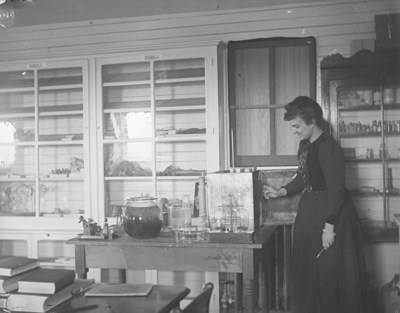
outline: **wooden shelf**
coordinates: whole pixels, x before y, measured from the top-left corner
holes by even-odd
[[[107,181],[152,181],[153,177],[154,176],[109,176],[104,178],[106,182]]]
[[[75,77],[57,77],[49,79],[39,79],[39,90],[47,90],[68,89],[72,89],[83,88],[82,81],[82,76],[77,76]],[[34,92],[35,88],[33,79],[28,81],[24,81],[20,80],[21,81],[11,83],[7,85],[2,84],[2,86],[6,86],[8,88],[1,88],[0,93],[10,93],[25,92],[30,91]]]
[[[200,98],[195,98],[171,99],[160,99],[156,100],[156,106],[155,110],[158,112],[171,111],[183,111],[202,110],[202,111],[206,109],[205,98]],[[141,111],[150,112],[151,110],[151,101],[131,101],[133,102],[109,103],[104,105],[104,113],[116,113],[141,112]]]
[[[47,116],[70,115],[83,115],[83,107],[82,103],[77,105],[73,105],[53,106],[39,107],[39,116]],[[18,118],[35,117],[35,107],[26,107],[28,108],[23,108],[5,109],[0,115],[0,119],[7,118]]]
[[[160,135],[155,138],[156,143],[157,142],[176,142],[195,141],[205,141],[206,139],[206,134],[202,133],[203,134],[186,134],[166,135]]]
[[[8,178],[4,177],[0,177],[0,181],[3,182],[35,182],[36,179],[34,178],[30,178],[12,177]]]
[[[63,177],[59,176],[61,177],[42,177],[41,176],[40,181],[84,181],[84,177],[69,177],[65,176]]]
[[[370,133],[362,132],[357,132],[345,133],[341,132],[343,133],[339,133],[340,138],[358,138],[363,137],[367,138],[380,137],[382,136],[381,132],[368,132]],[[400,136],[400,132],[385,132],[384,135],[387,136]]]
[[[152,181],[153,177],[154,176],[108,176],[110,177],[105,177],[105,181]],[[158,181],[173,180],[196,180],[196,182],[201,175],[192,175],[172,176],[161,176],[157,175],[156,178]]]
[[[381,110],[381,106],[379,105],[358,105],[356,106],[338,106],[338,111],[379,111]],[[396,104],[383,104],[383,109],[386,110],[396,110],[400,109],[400,104]]]
[[[364,192],[359,190],[350,190],[351,195],[360,196],[383,196],[383,192],[381,191],[368,192]],[[386,195],[389,196],[393,196],[395,197],[400,196],[400,193],[398,192],[386,192]]]
[[[345,159],[346,162],[355,163],[379,163],[383,162],[383,159],[378,158],[370,159],[362,158],[364,159]],[[400,158],[387,158],[389,159],[384,159],[388,162],[399,162],[400,160]]]

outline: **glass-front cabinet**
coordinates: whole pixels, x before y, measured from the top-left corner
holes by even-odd
[[[12,228],[46,228],[42,222],[30,220],[23,217],[45,218],[56,217],[60,219],[52,219],[49,225],[66,227],[70,224],[76,224],[77,216],[84,214],[87,206],[86,192],[88,188],[85,178],[85,160],[88,156],[87,137],[88,81],[88,68],[87,61],[66,61],[55,62],[31,62],[1,65],[0,71],[0,213],[2,220]],[[69,217],[76,218],[72,221],[67,221]]]
[[[40,258],[47,266],[53,266],[63,258],[72,264],[70,251],[63,246],[65,241],[84,231],[78,217],[91,218],[102,226],[105,217],[115,217],[128,198],[146,196],[162,199],[178,199],[188,195],[193,205],[196,183],[203,174],[227,168],[226,126],[226,46],[219,41],[161,46],[148,49],[143,47],[81,56],[41,58],[30,61],[0,61],[0,256],[21,255]],[[56,252],[51,254],[46,253],[53,245]]]
[[[334,135],[338,140],[344,152],[346,163],[347,187],[352,195],[361,217],[365,220],[366,234],[369,239],[378,240],[388,240],[392,237],[387,228],[392,226],[392,218],[394,214],[399,214],[400,192],[400,54],[395,52],[379,51],[374,53],[364,50],[349,58],[344,58],[339,55],[330,56],[324,59],[321,64],[325,105],[329,106]],[[369,226],[382,226],[382,229],[369,232]]]
[[[128,199],[134,197],[156,197],[159,201],[164,198],[169,200],[180,199],[185,195],[189,195],[193,203],[195,191],[195,184],[203,174],[224,168],[225,161],[224,130],[224,112],[223,70],[224,47],[219,44],[206,48],[168,49],[154,51],[138,52],[117,58],[106,58],[97,60],[97,79],[102,83],[98,91],[98,97],[102,103],[102,110],[99,114],[100,127],[99,140],[102,151],[99,155],[99,164],[104,164],[104,191],[104,217],[114,217],[120,205],[125,205]]]

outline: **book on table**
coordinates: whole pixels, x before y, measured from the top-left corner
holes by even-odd
[[[118,283],[98,283],[86,292],[85,295],[87,297],[129,297],[142,296],[146,297],[151,291],[154,285],[150,283],[144,284],[140,284]]]
[[[10,294],[8,293],[2,293],[4,294],[0,294],[0,309],[7,309],[7,301]]]
[[[43,313],[47,312],[53,309],[57,306],[72,298],[73,296],[72,292],[88,286],[94,281],[77,279],[74,282],[60,291],[54,294],[37,294],[15,293],[11,293],[7,300],[6,309],[15,312],[22,312]]]
[[[31,269],[39,267],[39,260],[30,258],[13,256],[15,257],[12,257],[0,260],[0,276],[13,276],[22,273]]]
[[[35,268],[27,271],[10,277],[11,276],[0,276],[0,295],[9,293],[18,289],[19,285],[18,283],[21,279],[39,269],[40,268]]]
[[[75,271],[67,269],[49,269],[41,268],[20,279],[18,283],[19,287],[18,289],[18,293],[24,293],[47,294],[53,294],[71,284],[75,279]]]

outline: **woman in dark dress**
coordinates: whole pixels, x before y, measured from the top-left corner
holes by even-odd
[[[323,118],[322,110],[318,103],[308,97],[302,96],[295,99],[285,107],[286,111],[284,119],[288,121],[294,132],[301,139],[298,155],[298,168],[297,175],[292,182],[278,189],[264,186],[264,194],[266,198],[290,195],[298,192],[302,193],[294,226],[291,273],[291,313],[363,313],[368,311],[367,286],[360,222],[356,209],[345,187],[345,165],[343,153],[339,145],[328,133],[324,132],[327,123]]]

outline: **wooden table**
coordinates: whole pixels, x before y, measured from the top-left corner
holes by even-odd
[[[72,312],[80,308],[97,305],[97,308],[81,311],[87,313],[115,313],[122,312],[149,313],[168,313],[173,309],[179,307],[180,301],[184,299],[189,294],[190,290],[188,288],[181,286],[174,286],[154,285],[152,290],[147,297],[83,297],[85,296],[76,297],[64,303],[53,310],[51,310],[51,313],[61,313]]]
[[[246,313],[251,313],[255,311],[257,297],[263,312],[269,312],[267,276],[269,272],[273,272],[273,262],[268,262],[268,251],[272,249],[270,244],[274,244],[274,235],[277,227],[260,227],[254,234],[254,243],[248,244],[240,243],[219,243],[197,242],[191,243],[175,242],[172,234],[160,234],[157,238],[142,240],[136,240],[126,235],[124,231],[119,232],[120,238],[109,240],[85,240],[74,238],[65,243],[75,245],[75,266],[79,278],[86,278],[86,274],[89,268],[123,269],[134,270],[196,271],[242,273],[243,297],[244,303],[240,303],[242,298],[240,294],[235,296],[236,307],[240,308],[243,304]]]

